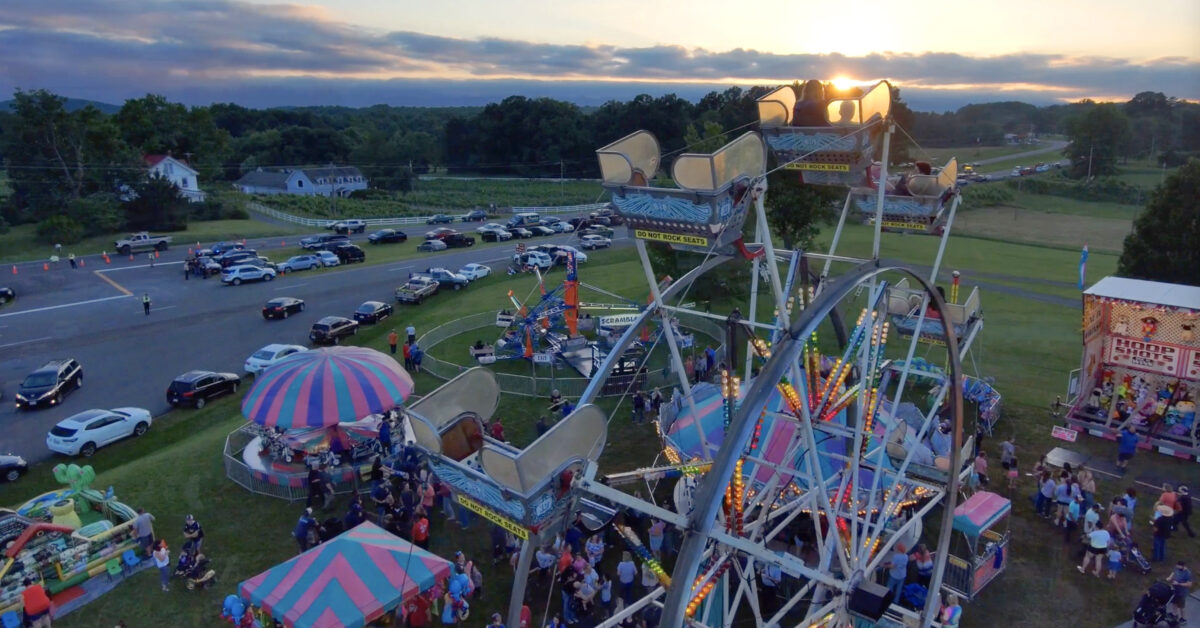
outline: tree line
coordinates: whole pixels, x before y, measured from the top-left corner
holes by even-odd
[[[415,175],[437,169],[452,173],[503,176],[590,178],[598,176],[594,150],[635,130],[647,129],[657,136],[666,156],[687,150],[710,150],[756,126],[756,102],[770,87],[730,88],[691,102],[672,94],[656,97],[646,95],[589,108],[547,98],[510,97],[484,107],[316,107],[252,109],[229,103],[190,108],[155,94],[128,100],[111,116],[90,105],[69,110],[66,98],[41,90],[15,93],[9,112],[0,112],[0,145],[11,191],[0,210],[2,224],[42,223],[58,215],[59,227],[75,227],[83,235],[106,232],[135,224],[162,229],[181,226],[188,218],[219,217],[232,211],[216,202],[188,206],[175,201],[160,209],[168,189],[153,189],[141,156],[168,153],[189,162],[200,174],[201,184],[213,190],[259,167],[336,164],[357,165],[375,188],[404,192]],[[1064,133],[1073,140],[1067,151],[1082,176],[1089,167],[1093,176],[1109,173],[1120,159],[1146,157],[1179,162],[1200,149],[1200,106],[1148,91],[1120,104],[1084,102],[1040,108],[1021,103],[973,105],[942,114],[910,111],[895,89],[893,112],[896,122],[922,145],[998,145],[1007,133]],[[906,134],[896,134],[892,152],[895,162],[910,161],[916,153]],[[156,203],[131,201],[137,198],[156,198]]]

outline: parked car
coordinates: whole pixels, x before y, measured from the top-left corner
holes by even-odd
[[[307,347],[287,344],[270,344],[263,347],[247,358],[244,364],[245,372],[252,375],[257,375],[286,357],[304,351],[308,351]]]
[[[74,359],[57,359],[48,362],[29,374],[19,386],[15,398],[16,409],[29,409],[60,405],[65,395],[83,386],[83,375],[81,365]]]
[[[472,210],[461,217],[461,222],[468,222],[483,221],[487,219],[487,213],[482,210]]]
[[[13,288],[7,287],[0,287],[0,305],[4,304],[15,299],[15,292]]]
[[[529,229],[522,227],[517,227],[510,230],[510,232],[513,236],[518,238],[525,239],[533,237],[533,232]]]
[[[280,272],[289,272],[319,268],[322,266],[320,258],[316,255],[307,254],[292,257],[279,265]]]
[[[559,221],[550,225],[550,228],[556,233],[568,233],[574,231],[575,227],[571,224],[567,222]]]
[[[492,230],[501,229],[505,229],[504,225],[494,222],[490,222],[476,228],[475,231],[481,234],[487,231]]]
[[[395,296],[398,303],[420,304],[427,297],[437,294],[440,286],[438,282],[432,278],[422,274],[411,276],[406,284],[396,289]]]
[[[242,379],[237,374],[225,372],[215,372],[200,370],[193,370],[180,375],[172,381],[166,392],[167,401],[173,406],[177,406],[185,404],[191,405],[198,409],[203,408],[209,400],[224,394],[236,393]]]
[[[580,250],[572,246],[566,245],[559,245],[556,250],[554,256],[555,263],[564,266],[567,262],[568,253],[574,253],[575,259],[577,264],[582,264],[587,262],[588,258],[587,254]]]
[[[315,344],[339,344],[341,339],[349,336],[356,335],[358,327],[358,322],[343,317],[333,316],[327,316],[316,322],[310,330],[309,339]]]
[[[322,234],[300,239],[300,246],[306,250],[316,251],[334,246],[341,243],[347,243],[351,241],[347,235],[329,234]]]
[[[332,251],[341,263],[348,264],[358,262],[360,263],[365,262],[365,252],[358,246],[351,244],[347,244],[336,247]]]
[[[425,239],[430,240],[436,240],[444,239],[447,235],[460,233],[454,229],[446,227],[441,227],[428,232],[425,235]]]
[[[222,283],[237,286],[244,282],[253,281],[272,281],[276,275],[276,271],[270,268],[266,268],[247,264],[248,265],[239,265],[228,268],[223,271],[221,278]]]
[[[329,238],[309,248],[316,252],[324,250],[332,250],[338,247],[352,243],[348,235],[333,235],[325,237]]]
[[[218,256],[228,251],[244,249],[245,245],[238,242],[223,242],[214,243],[209,249],[210,249],[213,256]]]
[[[513,239],[513,234],[505,229],[498,228],[480,231],[480,236],[484,242],[494,242],[507,241]]]
[[[456,248],[469,247],[474,245],[476,241],[474,237],[465,235],[458,233],[453,233],[442,238],[442,242],[449,248]]]
[[[353,219],[351,220],[340,221],[334,224],[332,228],[334,232],[339,234],[360,233],[365,233],[366,223],[364,220]]]
[[[368,243],[373,244],[391,243],[400,242],[405,242],[408,238],[405,232],[392,229],[383,229],[372,233],[368,237]]]
[[[525,251],[527,252],[514,255],[514,262],[521,267],[536,267],[540,270],[548,270],[553,264],[551,257],[546,253],[539,251]]]
[[[533,236],[549,236],[555,234],[554,230],[548,227],[538,225],[529,227],[529,230]]]
[[[485,265],[476,263],[469,263],[459,270],[457,273],[472,281],[485,277],[491,274],[491,268]]]
[[[360,323],[377,323],[387,318],[393,314],[394,308],[391,304],[375,301],[366,301],[355,310],[354,316],[354,320]]]
[[[317,252],[316,256],[321,263],[321,266],[326,267],[331,267],[340,265],[341,262],[337,255],[331,251],[325,250]]]
[[[1034,169],[1036,173],[1042,173],[1050,171],[1050,165],[1043,163],[1039,163],[1035,165]]]
[[[611,246],[612,242],[610,238],[599,235],[590,234],[582,236],[580,243],[581,248],[586,249],[590,249],[607,248]]]
[[[265,268],[269,268],[278,272],[278,265],[265,256],[260,255],[255,257],[246,259],[243,263],[246,264],[258,266]]]
[[[417,250],[420,252],[430,252],[443,251],[448,248],[445,242],[437,239],[427,240],[418,245]]]
[[[456,291],[468,286],[470,281],[466,276],[452,272],[444,268],[428,268],[424,274],[436,280],[442,288],[449,287]]]
[[[597,235],[606,238],[610,238],[614,235],[614,230],[604,225],[594,223],[577,230],[577,234],[581,237],[585,237],[589,235]]]
[[[151,414],[147,409],[132,407],[124,407],[108,410],[93,409],[76,414],[61,421],[50,430],[46,440],[47,448],[57,453],[68,455],[92,456],[98,448],[130,436],[141,436],[147,432],[152,422]]]
[[[428,218],[426,222],[428,224],[449,224],[453,222],[453,218],[445,214],[437,214]]]
[[[252,259],[257,257],[257,252],[253,250],[245,249],[228,252],[216,258],[216,260],[224,269],[232,266],[241,264],[245,260]]]
[[[0,455],[0,477],[9,482],[14,482],[27,472],[28,468],[28,463],[23,457],[10,454],[5,455]]]
[[[201,271],[208,274],[219,274],[223,269],[220,263],[211,257],[203,256],[205,257],[198,257],[197,262],[200,266]]]
[[[303,312],[305,308],[305,302],[301,299],[289,297],[278,297],[267,301],[262,310],[263,319],[282,318],[286,319],[290,314],[295,313]]]

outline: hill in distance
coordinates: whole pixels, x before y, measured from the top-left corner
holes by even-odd
[[[72,112],[82,109],[90,105],[93,106],[103,113],[110,115],[116,113],[121,109],[121,105],[114,104],[90,100],[73,98],[67,97],[65,107],[67,111]],[[0,101],[0,111],[8,112],[12,111],[13,104],[14,100],[8,100]]]

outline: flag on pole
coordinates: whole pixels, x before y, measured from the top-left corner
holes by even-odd
[[[1085,284],[1085,280],[1086,264],[1089,254],[1086,242],[1082,250],[1079,265],[1079,289],[1083,291]]]

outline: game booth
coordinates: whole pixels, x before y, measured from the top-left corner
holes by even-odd
[[[1128,423],[1145,439],[1142,445],[1181,458],[1200,459],[1200,435],[1196,419],[1196,394],[1200,386],[1200,340],[1195,333],[1200,316],[1200,287],[1188,286],[1107,276],[1083,293],[1083,350],[1080,369],[1072,371],[1069,381],[1067,423],[1072,429],[1115,440],[1122,425]]]
[[[370,522],[365,522],[340,535],[241,583],[236,596],[227,596],[223,613],[228,618],[241,618],[250,605],[261,608],[281,625],[290,628],[359,628],[379,619],[416,596],[431,589],[452,574],[450,561],[413,545]]]
[[[53,469],[54,477],[67,488],[43,494],[26,502],[14,510],[0,509],[0,547],[4,548],[0,568],[0,626],[21,626],[22,600],[25,578],[42,584],[51,598],[54,618],[61,617],[109,591],[120,581],[143,567],[142,556],[132,527],[137,511],[116,499],[111,486],[105,493],[89,488],[96,476],[92,466],[59,465]]]

